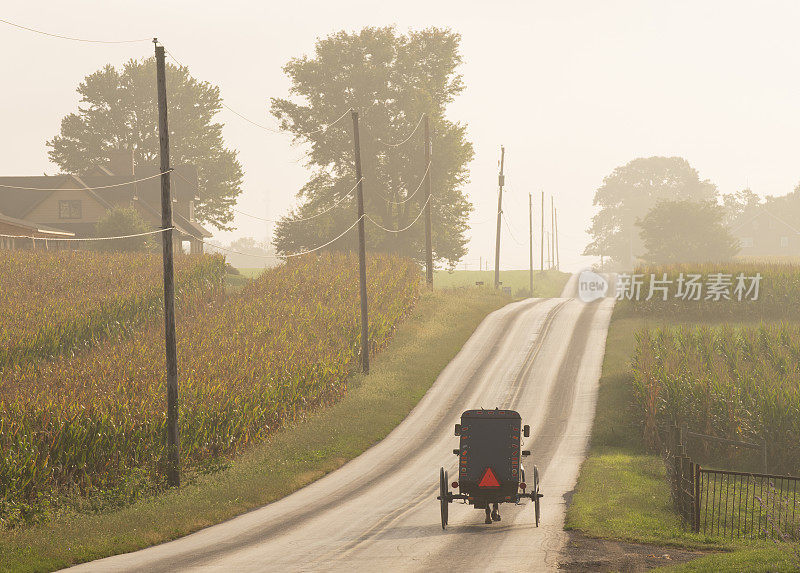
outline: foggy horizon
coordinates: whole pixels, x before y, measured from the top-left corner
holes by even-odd
[[[268,113],[269,97],[287,97],[290,82],[281,69],[291,58],[313,53],[315,40],[343,29],[353,31],[366,26],[395,25],[400,33],[432,26],[448,27],[462,35],[464,93],[448,106],[448,118],[468,125],[468,137],[476,150],[465,192],[476,208],[470,219],[469,251],[458,267],[477,268],[478,258],[493,260],[499,147],[506,146],[506,191],[504,205],[514,236],[503,226],[501,268],[528,268],[527,194],[533,191],[535,236],[540,190],[553,195],[559,212],[560,268],[571,272],[596,261],[580,255],[587,243],[593,196],[607,174],[637,157],[681,156],[725,194],[748,187],[761,196],[787,194],[800,181],[797,103],[800,81],[793,72],[799,62],[795,36],[790,27],[800,13],[799,5],[787,2],[634,3],[630,2],[550,4],[541,3],[457,4],[405,3],[395,16],[387,17],[383,6],[355,2],[334,6],[324,3],[304,3],[294,14],[256,3],[215,4],[142,2],[135,7],[87,1],[79,6],[43,3],[7,7],[2,18],[49,32],[106,40],[156,37],[200,80],[219,86],[224,102],[240,113],[277,129],[277,123]],[[37,175],[59,171],[48,159],[44,142],[58,133],[61,118],[76,109],[78,82],[107,63],[119,68],[128,60],[151,57],[153,44],[84,44],[60,41],[3,25],[0,36],[8,77],[17,79],[5,93],[6,131],[16,135],[1,142],[0,175]],[[226,144],[237,150],[246,176],[236,209],[276,220],[296,204],[295,193],[307,179],[302,147],[290,146],[290,135],[264,132],[224,109],[215,119],[223,123]],[[242,236],[271,239],[272,226],[236,213],[236,232],[215,232],[213,240],[227,243]],[[538,243],[533,263],[538,267]]]

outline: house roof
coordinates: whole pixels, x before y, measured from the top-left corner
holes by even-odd
[[[37,233],[55,235],[67,237],[73,237],[74,233],[45,225],[36,224],[31,222],[13,217],[0,213],[0,222],[20,227]]]
[[[740,229],[744,226],[765,214],[792,230],[793,233],[800,235],[800,230],[799,230],[791,224],[779,217],[763,206],[759,206],[753,210],[751,215],[731,225],[730,232],[734,232]]]
[[[187,234],[193,235],[197,238],[204,237],[211,237],[212,233],[196,222],[187,219],[178,213],[174,213],[174,221],[193,232]]]
[[[155,199],[160,197],[161,189],[160,179],[152,176],[159,174],[159,169],[148,167],[140,167],[134,176],[107,175],[95,170],[89,174],[81,176],[66,174],[47,176],[0,177],[0,208],[6,215],[18,218],[24,217],[46,198],[62,189],[82,189],[100,204],[107,209],[121,203],[130,201],[134,196]],[[189,201],[195,198],[197,193],[198,177],[196,168],[192,166],[178,166],[174,170],[177,177],[171,177],[171,190],[174,197],[180,200]],[[130,182],[147,177],[154,177],[134,184]],[[103,172],[111,173],[108,169],[103,168]],[[107,187],[100,189],[88,189],[86,188]]]

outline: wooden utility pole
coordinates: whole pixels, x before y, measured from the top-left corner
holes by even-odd
[[[164,296],[165,339],[167,375],[167,484],[174,487],[180,486],[178,411],[177,362],[174,296],[173,233],[172,204],[170,182],[170,159],[165,66],[165,50],[154,37],[157,71],[157,90],[159,130],[161,183],[162,249]]]
[[[559,248],[558,239],[558,226],[557,209],[554,209],[554,222],[555,220],[554,226],[554,244],[556,267],[557,270],[560,270]]]
[[[533,194],[529,193],[529,243],[530,261],[529,284],[529,288],[530,296],[533,296],[533,284],[534,280],[533,275],[533,242],[532,219],[532,195]]]
[[[552,269],[552,264],[550,256],[551,256],[551,235],[548,231],[547,234],[547,250],[548,256],[547,263],[548,269]]]
[[[361,314],[361,355],[362,371],[365,375],[369,373],[369,355],[368,322],[367,292],[366,279],[365,232],[365,216],[363,200],[363,182],[361,165],[358,112],[351,109],[354,135],[354,150],[357,190],[359,257],[359,271]]]
[[[502,197],[504,182],[504,176],[503,172],[504,164],[504,147],[501,145],[501,151],[500,170],[498,180],[499,185],[498,200],[497,222],[496,235],[495,269],[495,275],[494,282],[495,290],[499,288],[500,243],[501,231],[502,203]]]
[[[550,195],[550,254],[548,255],[550,258],[550,268],[552,269],[555,265],[556,260],[555,253],[555,231],[556,221],[555,208],[553,205],[553,197],[554,196]]]
[[[429,288],[433,288],[433,270],[432,247],[431,214],[431,144],[429,126],[429,117],[426,112],[424,126],[426,178],[426,200],[425,215],[426,223],[425,227],[426,243],[426,281]]]
[[[541,253],[540,269],[542,273],[544,270],[544,257],[545,235],[545,212],[544,208],[545,206],[545,202],[544,191],[542,191],[541,194]]]

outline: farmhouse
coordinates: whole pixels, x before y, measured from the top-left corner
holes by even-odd
[[[0,227],[14,231],[1,234],[29,237],[54,238],[60,237],[89,238],[95,236],[96,223],[110,209],[117,206],[133,206],[154,230],[161,226],[161,195],[159,171],[151,167],[134,167],[131,153],[120,153],[113,156],[106,165],[98,166],[81,175],[63,174],[53,176],[11,177],[0,177]],[[196,168],[191,166],[175,167],[171,179],[171,189],[173,201],[173,221],[177,246],[187,241],[190,253],[202,253],[204,239],[212,235],[194,219],[194,206],[197,199],[198,177]],[[39,247],[40,241],[28,239],[11,239],[0,243],[0,248],[24,248]],[[70,242],[73,247],[82,243]]]
[[[774,213],[772,209],[765,206],[757,206],[731,225],[730,230],[731,234],[739,240],[740,248],[738,255],[743,257],[754,256],[762,257],[767,256],[795,256],[800,255],[800,230]]]

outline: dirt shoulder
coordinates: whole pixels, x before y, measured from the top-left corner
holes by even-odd
[[[568,531],[569,538],[559,565],[560,570],[571,572],[617,572],[634,573],[662,567],[685,563],[710,553],[679,548],[649,544],[642,544],[588,537],[579,531]]]

